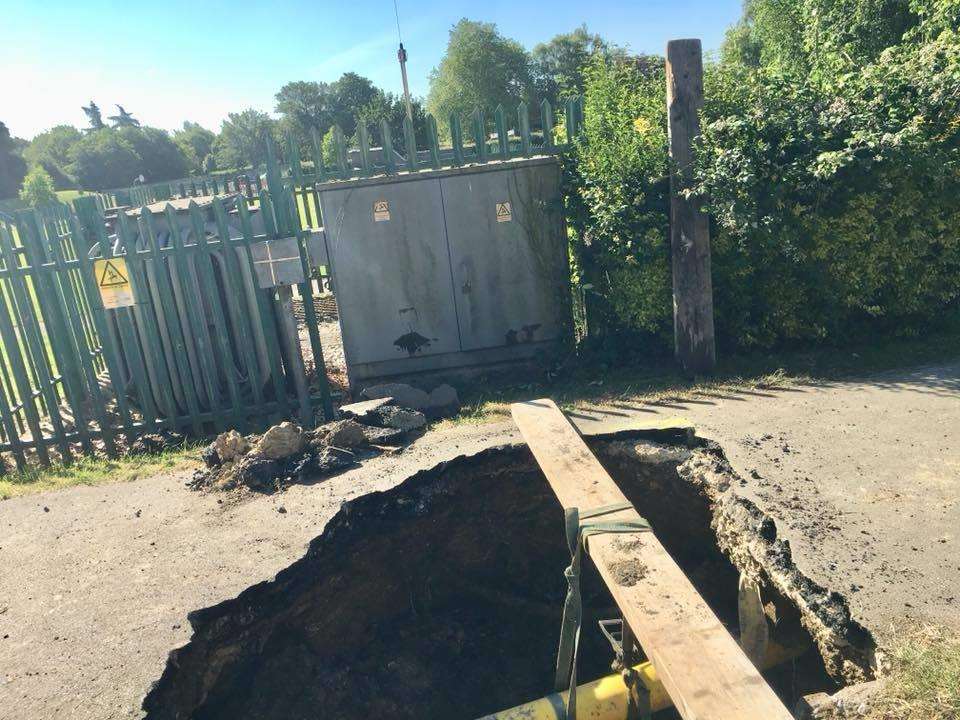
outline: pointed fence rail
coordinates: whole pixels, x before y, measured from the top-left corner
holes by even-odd
[[[428,115],[419,129],[405,117],[401,125],[358,123],[354,149],[336,126],[327,147],[315,130],[304,148],[289,134],[280,147],[266,137],[264,171],[224,174],[130,187],[86,196],[73,203],[0,216],[0,454],[10,454],[21,469],[30,463],[71,462],[77,454],[116,454],[141,434],[167,429],[199,435],[233,426],[246,431],[284,417],[313,418],[318,407],[325,418],[333,416],[305,246],[308,231],[321,227],[317,186],[357,178],[429,171],[559,153],[573,143],[583,124],[582,99],[564,101],[562,127],[554,121],[554,108],[544,100],[533,110],[522,102],[512,113],[499,106],[490,116],[478,109],[465,119],[455,114],[446,120],[447,133],[442,143],[436,118]],[[256,272],[253,248],[260,243],[295,237],[305,280],[295,287],[303,302],[317,380],[309,395],[297,391],[293,377],[297,365],[284,356],[279,292],[267,290],[244,294]],[[105,309],[94,273],[95,260],[123,258],[136,302],[128,307]],[[210,204],[205,215],[195,201],[188,204],[186,229],[171,233],[168,229],[184,225],[168,202],[187,199]],[[203,312],[184,313],[184,307],[203,308]]]
[[[433,170],[563,152],[574,140],[583,125],[583,101],[580,97],[565,99],[562,110],[563,124],[558,127],[552,105],[546,99],[533,108],[522,102],[513,112],[499,106],[490,115],[478,108],[465,119],[456,113],[445,119],[447,134],[441,143],[438,120],[429,114],[418,129],[406,116],[398,128],[384,120],[376,124],[359,120],[353,143],[348,140],[339,126],[333,126],[332,142],[326,149],[317,129],[313,130],[305,147],[289,133],[282,139],[283,158],[275,148],[272,159],[281,167],[278,176],[293,193],[303,226],[315,228],[322,226],[315,192],[317,184],[377,175]],[[262,168],[143,185],[97,193],[97,203],[102,213],[115,212],[115,208],[145,205],[168,200],[234,194],[245,196],[249,204],[256,205],[261,192],[269,185],[270,157]],[[531,128],[532,121],[540,128],[535,133]]]
[[[296,247],[304,280],[297,287],[308,309],[313,309],[305,231],[296,216],[294,195],[276,179],[273,192],[261,188],[253,210],[245,203],[214,197],[202,211],[195,201],[178,214],[172,206],[119,213],[106,224],[100,198],[82,197],[74,205],[0,216],[0,454],[9,454],[21,470],[31,464],[70,463],[79,455],[116,455],[140,435],[166,429],[200,436],[229,427],[251,432],[281,418],[296,417],[308,424],[316,417],[333,417],[315,314],[308,312],[306,322],[316,367],[316,381],[309,394],[298,393],[294,373],[303,372],[302,359],[292,358],[278,336],[285,331],[278,305],[282,287],[260,288],[254,256],[256,247],[279,240]],[[94,268],[98,260],[117,260],[135,298],[132,305],[106,309]]]

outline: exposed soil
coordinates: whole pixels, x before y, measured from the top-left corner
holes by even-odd
[[[345,500],[393,487],[412,472],[461,454],[519,440],[510,422],[428,434],[399,456],[379,458],[319,485],[293,487],[280,495],[237,502],[186,490],[187,475],[146,478],[129,483],[77,488],[0,503],[0,718],[103,720],[141,717],[140,700],[162,671],[169,650],[190,640],[187,612],[228,599],[296,561]],[[960,526],[960,461],[955,430],[960,424],[960,365],[906,371],[858,381],[766,391],[716,393],[687,403],[624,404],[576,414],[575,420],[586,433],[604,433],[660,416],[681,414],[693,420],[701,434],[720,441],[739,479],[726,493],[733,512],[724,517],[762,525],[750,508],[774,523],[776,540],[749,548],[763,555],[788,540],[795,569],[826,593],[841,591],[855,619],[883,639],[892,626],[914,620],[960,627],[960,564],[956,557],[956,528]]]
[[[739,477],[736,495],[749,500],[776,522],[779,537],[790,542],[793,560],[805,575],[846,595],[855,618],[883,638],[894,636],[896,628],[924,622],[960,630],[960,531],[960,363],[898,371],[852,381],[814,382],[785,388],[704,393],[689,401],[667,401],[649,406],[626,402],[577,413],[580,428],[599,433],[662,415],[681,415],[696,424],[698,435],[718,441]]]
[[[492,449],[421,472],[390,491],[364,496],[346,505],[311,544],[306,556],[279,574],[275,582],[254,586],[235,599],[189,615],[195,634],[189,644],[173,653],[161,680],[144,702],[150,718],[315,718],[320,707],[325,718],[472,718],[549,694],[565,585],[561,571],[569,559],[562,534],[562,511],[526,448],[507,447]],[[660,538],[719,616],[736,632],[736,594],[739,572],[722,555],[709,527],[724,511],[711,495],[713,483],[700,481],[702,472],[729,473],[717,448],[705,446],[698,450],[627,440],[594,445],[632,501],[642,507]],[[774,684],[792,706],[802,693],[835,688],[835,679],[870,676],[873,646],[869,633],[850,621],[843,599],[794,574],[782,590],[761,563],[754,569],[777,619],[773,632],[787,645],[796,645],[805,627],[819,632],[791,673]],[[596,627],[597,619],[616,616],[615,606],[592,567],[585,563],[584,606],[588,609],[581,641],[581,677],[596,677],[606,673],[612,654]],[[648,570],[643,564],[625,557],[612,568],[617,581],[628,586],[641,582]],[[743,527],[737,544],[765,543],[754,528]],[[780,548],[776,573],[791,570],[788,548]],[[825,665],[816,649],[829,654]]]
[[[647,576],[649,569],[645,564],[635,558],[631,559],[629,558],[616,561],[607,566],[618,585],[630,587],[635,585]]]

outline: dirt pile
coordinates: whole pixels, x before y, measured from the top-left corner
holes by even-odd
[[[360,420],[348,418],[328,423],[307,432],[291,422],[284,422],[270,428],[261,435],[242,436],[234,430],[219,435],[201,454],[207,468],[197,471],[189,485],[195,489],[229,490],[244,489],[268,493],[277,491],[292,484],[311,482],[331,476],[385,451],[394,451],[426,425],[426,417],[421,412],[392,404],[392,398],[385,398],[357,413],[347,407],[347,412]]]

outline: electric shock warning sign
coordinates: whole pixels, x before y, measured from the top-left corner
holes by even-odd
[[[94,261],[94,271],[97,284],[102,300],[104,308],[111,309],[133,306],[135,303],[135,299],[124,258],[112,258],[108,259],[99,259]]]
[[[390,221],[390,213],[389,202],[385,200],[378,200],[373,203],[373,214],[375,222]]]
[[[512,211],[510,202],[496,203],[496,216],[497,222],[512,222]]]

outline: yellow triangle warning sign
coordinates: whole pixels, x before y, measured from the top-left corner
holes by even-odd
[[[510,222],[512,219],[512,211],[510,202],[496,203],[496,216],[497,222]]]
[[[105,309],[113,309],[135,305],[135,298],[129,280],[129,276],[124,258],[110,258],[108,259],[97,259],[94,263],[94,277]]]
[[[100,287],[115,287],[127,285],[129,282],[123,271],[125,267],[121,267],[121,263],[126,264],[122,261],[112,260],[107,260],[104,264],[102,272],[98,282]]]

